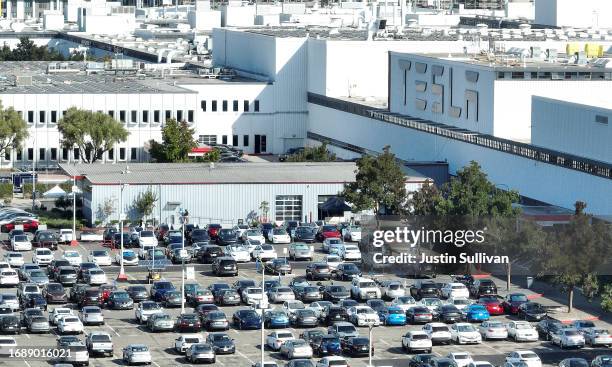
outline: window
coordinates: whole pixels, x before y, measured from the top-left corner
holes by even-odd
[[[137,122],[137,118],[138,112],[139,111],[133,110],[131,112],[131,122],[133,123]]]
[[[27,151],[27,159],[30,161],[32,161],[34,156],[34,152],[33,148],[28,148]]]
[[[182,110],[178,110],[176,111],[177,121],[181,122],[182,120],[183,122],[183,112]]]
[[[254,103],[254,110],[255,112],[259,112],[260,111],[260,107],[259,100],[255,100]]]
[[[126,148],[122,148],[124,147],[120,148],[119,149],[119,160],[125,160],[126,158]]]
[[[109,110],[108,113],[109,116],[113,118],[114,118],[114,110]]]
[[[497,74],[497,78],[500,79],[504,79],[505,77],[505,73],[503,72],[498,72]]]
[[[244,100],[243,103],[243,108],[244,112],[248,112],[249,110],[249,102],[248,100]]]
[[[27,114],[27,122],[29,123],[33,123],[34,121],[34,111],[28,111]]]
[[[144,123],[148,123],[149,121],[149,111],[145,110],[146,111],[142,111],[142,122]]]
[[[222,110],[223,112],[227,112],[228,110],[228,102],[227,100],[223,100],[222,103]]]
[[[119,116],[119,120],[122,122],[126,122],[126,112],[125,110],[121,110]]]
[[[68,149],[64,148],[62,148],[61,154],[61,158],[63,161],[67,161],[69,159],[68,154]]]
[[[193,122],[194,120],[194,110],[188,110],[187,115],[187,121],[189,122]]]
[[[238,135],[233,135],[232,144],[234,146],[238,146]]]
[[[23,157],[22,156],[22,150],[20,149],[19,148],[16,152],[16,159],[17,161],[21,161]]]
[[[160,121],[160,110],[155,110],[154,113],[153,121],[156,123],[159,123]]]
[[[51,111],[51,123],[57,123],[57,111]]]
[[[238,100],[234,100],[233,103],[233,111],[236,112],[238,111],[238,107],[239,105]]]
[[[58,160],[57,159],[57,148],[51,148],[50,151],[51,156],[50,159],[54,161]]]
[[[201,108],[203,112],[206,112],[206,109],[207,105],[205,100],[202,100],[201,103]]]
[[[107,155],[107,159],[111,161],[115,160],[114,159],[114,148],[110,148],[112,149],[108,150]]]
[[[227,135],[223,135],[222,138],[222,144],[226,145],[228,140],[228,136]]]
[[[249,135],[244,135],[243,138],[243,146],[248,147],[249,145]]]
[[[276,220],[280,221],[293,220],[301,220],[302,212],[302,195],[277,195],[275,200],[276,216]]]
[[[198,141],[202,144],[208,145],[212,145],[217,143],[217,136],[215,135],[200,135]]]
[[[608,116],[598,115],[595,116],[595,121],[598,123],[607,125],[608,123]]]
[[[137,148],[133,147],[132,146],[130,153],[130,160],[137,160]]]
[[[211,103],[211,110],[214,112],[218,111],[217,110],[217,101],[215,100],[214,99]]]
[[[5,152],[5,160],[10,161],[11,157],[10,151],[8,150],[6,151]]]
[[[525,73],[523,72],[512,72],[511,74],[511,78],[514,79],[524,79],[525,75]]]
[[[45,148],[39,148],[39,155],[38,159],[41,160],[45,160],[45,156],[46,150]]]
[[[80,156],[80,152],[78,148],[74,148],[73,151],[73,159],[75,160],[79,160]]]
[[[40,123],[44,123],[45,121],[46,112],[44,111],[39,111],[39,121]]]
[[[165,113],[165,119],[167,122],[170,118],[171,120],[172,115],[172,111],[170,110],[166,110]]]
[[[62,115],[62,117],[66,115],[67,111],[68,110],[63,110],[62,113],[61,117]]]

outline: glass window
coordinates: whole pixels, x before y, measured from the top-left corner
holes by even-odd
[[[222,138],[222,144],[225,144],[223,145],[227,144],[228,138],[228,136],[227,135],[223,135]]]
[[[58,160],[57,159],[57,148],[51,148],[50,151],[51,157],[50,159],[54,161]]]
[[[215,112],[217,111],[217,102],[218,101],[214,100],[210,103],[212,103],[211,108],[212,111]]]
[[[187,115],[187,121],[189,122],[193,122],[194,120],[194,110],[188,110]]]
[[[111,148],[107,153],[108,160],[114,160],[114,148]]]
[[[206,112],[206,109],[207,105],[206,100],[202,100],[201,103],[201,108],[203,112]]]
[[[234,146],[238,146],[238,135],[233,135],[232,144]]]
[[[144,123],[148,123],[149,121],[149,111],[145,110],[146,111],[142,111],[142,122]]]
[[[243,146],[248,147],[249,145],[249,135],[244,135],[243,138]]]
[[[73,159],[75,160],[79,160],[80,156],[80,152],[78,148],[74,148],[73,151]]]
[[[249,110],[249,102],[248,100],[244,100],[243,103],[243,108],[244,112],[248,112]]]
[[[44,111],[39,111],[39,121],[40,123],[44,123],[45,121],[46,112]]]
[[[236,112],[238,111],[238,107],[239,105],[238,100],[234,100],[233,103],[233,111]]]
[[[33,155],[34,153],[33,148],[28,148],[27,151],[27,159],[30,161],[34,160],[33,159]]]
[[[119,116],[119,120],[122,122],[126,122],[126,112],[125,110],[121,110]]]
[[[260,111],[260,107],[259,100],[255,100],[254,103],[254,110],[255,112],[259,112]]]
[[[27,122],[29,123],[33,123],[34,121],[34,111],[28,111],[27,114]]]
[[[301,220],[302,214],[302,195],[277,195],[275,200],[276,216],[276,220],[282,221],[291,220]]]
[[[124,147],[120,148],[119,149],[119,160],[125,160],[126,158],[126,148],[122,148]]]
[[[10,151],[8,150],[6,150],[5,153],[5,160],[10,161],[11,157]]]
[[[228,110],[228,102],[227,100],[223,100],[222,103],[222,110],[223,112],[227,112]]]
[[[201,144],[207,145],[216,144],[217,142],[217,136],[215,135],[199,135],[198,142]]]
[[[153,121],[156,123],[159,123],[160,121],[160,110],[155,110],[154,113]]]
[[[62,148],[61,155],[61,159],[65,161],[67,161],[69,159],[68,154],[68,149],[64,148]]]
[[[181,110],[177,110],[176,114],[177,118],[177,121],[181,122],[182,120],[183,122],[183,111]]]
[[[170,110],[166,110],[165,113],[165,120],[167,121],[172,118],[172,111]]]
[[[109,116],[113,118],[114,118],[114,110],[109,110],[108,113]]]
[[[46,150],[45,148],[39,148],[39,155],[38,159],[41,160],[45,160],[45,156]]]
[[[17,161],[21,161],[23,157],[22,156],[22,150],[20,149],[19,148],[16,152],[16,159]]]
[[[57,123],[57,111],[51,111],[51,123]]]
[[[133,147],[132,146],[130,156],[130,160],[137,160],[137,148]]]
[[[138,112],[139,111],[133,110],[131,112],[131,122],[133,123],[137,122],[137,118]]]

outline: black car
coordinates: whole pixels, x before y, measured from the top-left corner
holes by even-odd
[[[209,333],[206,339],[206,343],[212,346],[213,350],[214,350],[215,354],[234,354],[236,350],[234,340],[225,333]]]
[[[369,339],[365,337],[356,337],[343,340],[341,342],[342,349],[344,353],[352,357],[356,357],[367,356],[369,355]],[[374,353],[374,348],[372,345],[372,356]]]
[[[68,297],[65,292],[63,285],[59,283],[49,283],[43,289],[42,293],[48,303],[68,303]]]
[[[309,343],[317,337],[320,337],[326,334],[321,330],[317,329],[313,329],[311,330],[307,330],[300,334],[299,338],[304,340],[308,342]]]
[[[233,285],[233,288],[240,294],[242,294],[242,292],[245,288],[252,287],[256,287],[257,285],[255,281],[251,279],[239,279],[241,280],[237,280]]]
[[[362,274],[361,270],[357,266],[356,264],[352,263],[343,263],[338,265],[336,269],[333,273],[335,278],[341,280],[351,280],[355,276],[361,276]]]
[[[103,238],[104,242],[109,242],[113,240],[116,233],[118,233],[118,231],[116,228],[112,227],[108,227],[104,230],[103,234]]]
[[[437,308],[437,315],[438,319],[442,322],[449,323],[461,322],[463,313],[456,306],[452,305],[443,305]]]
[[[421,300],[423,298],[440,298],[440,290],[437,284],[433,282],[427,281],[417,283],[414,287],[410,288],[410,292],[413,297],[417,300]]]
[[[81,298],[82,295],[85,291],[87,289],[90,287],[88,284],[78,283],[71,288],[70,287],[69,297],[70,301],[74,303],[78,303]]]
[[[72,267],[69,261],[64,259],[53,259],[47,268],[47,273],[50,279],[57,279],[57,275],[59,271],[60,267]]]
[[[220,229],[218,232],[216,240],[217,244],[224,246],[225,246],[238,243],[238,237],[236,233],[231,229]]]
[[[409,363],[409,367],[430,367],[430,363],[431,359],[437,357],[433,354],[417,354],[411,358]]]
[[[233,258],[229,257],[220,257],[215,259],[212,265],[212,269],[213,273],[217,276],[227,275],[234,276],[238,276],[238,269],[237,262]]]
[[[208,245],[201,248],[198,255],[200,262],[206,264],[213,263],[215,259],[224,255],[223,251],[220,246],[214,245]]]
[[[35,308],[27,308],[21,313],[20,317],[20,321],[21,325],[26,326],[29,324],[29,320],[32,318],[36,316],[44,316],[43,312],[41,309]]]
[[[528,302],[520,305],[518,309],[518,317],[527,321],[539,321],[547,317],[547,312],[545,308],[539,303],[535,302]]]
[[[494,282],[490,279],[476,279],[472,285],[469,289],[471,294],[475,298],[479,298],[483,296],[492,295],[496,295],[498,291],[496,286]]]
[[[332,302],[338,302],[350,298],[350,292],[345,286],[341,285],[331,285],[325,287],[323,293],[323,299]]]
[[[165,292],[161,297],[161,303],[164,307],[168,308],[181,307],[182,300],[182,296],[180,291],[168,291],[170,292]]]
[[[133,286],[129,286],[127,289],[127,294],[128,292],[130,298],[135,302],[139,302],[144,301],[149,299],[149,295],[145,286],[135,285]]]
[[[220,311],[219,307],[213,304],[201,304],[196,307],[195,311],[200,317],[202,320],[209,313],[215,311]]]
[[[324,312],[324,319],[323,321],[325,325],[329,326],[335,323],[335,322],[348,321],[349,317],[346,308],[339,306],[335,306],[333,305],[326,308]]]
[[[47,302],[45,298],[40,294],[34,294],[30,293],[25,295],[25,296],[21,298],[21,305],[20,305],[22,309],[31,308],[37,308],[43,310],[47,310]]]
[[[258,313],[253,310],[247,309],[242,309],[244,310],[239,310],[234,313],[232,319],[233,323],[236,328],[240,330],[247,329],[261,329],[261,318]]]
[[[175,327],[177,332],[183,332],[187,331],[194,332],[198,332],[202,329],[202,325],[199,314],[194,313],[184,314],[178,316],[176,321],[176,325]]]
[[[110,294],[107,300],[107,307],[111,309],[117,310],[134,309],[134,302],[131,298],[128,292],[124,291],[114,291],[110,293]]]
[[[214,302],[219,305],[223,306],[232,305],[240,305],[241,301],[241,297],[237,291],[233,289],[226,289],[218,291],[214,297]]]
[[[103,307],[103,301],[102,296],[98,288],[87,288],[81,293],[81,297],[78,302],[80,307],[87,306],[94,306]]]
[[[229,284],[225,283],[214,283],[210,285],[209,284],[208,288],[212,293],[214,298],[215,297],[216,297],[218,293],[219,292],[223,290],[228,290],[233,289]]]
[[[265,239],[268,240],[269,240],[268,235],[271,230],[275,227],[272,223],[262,223],[261,226],[262,233]]]
[[[316,230],[311,227],[307,227],[301,226],[296,228],[293,234],[294,240],[297,242],[312,243],[316,240],[315,239]]]
[[[206,229],[194,229],[191,233],[189,237],[189,240],[190,244],[199,243],[209,242],[210,241],[210,237]]]
[[[312,263],[307,265],[306,270],[306,278],[312,280],[328,280],[331,278],[332,274],[330,267],[325,263]]]
[[[538,322],[535,327],[538,332],[540,338],[546,340],[551,340],[551,336],[558,333],[560,329],[562,329],[564,325],[560,321],[553,319],[545,319]]]
[[[129,233],[125,232],[123,234],[123,247],[126,248],[134,247]],[[113,236],[112,241],[112,245],[116,248],[121,248],[121,233],[115,233]]]
[[[31,242],[33,247],[48,248],[52,250],[57,250],[58,246],[58,237],[54,232],[46,230],[40,230],[35,233],[33,240]]]
[[[5,335],[10,333],[13,334],[20,334],[21,330],[21,326],[20,321],[18,317],[14,315],[7,315],[0,318],[0,333]]]
[[[207,313],[201,317],[202,327],[208,331],[215,330],[229,330],[229,322],[224,312],[220,311],[212,311]]]
[[[279,259],[274,259],[265,263],[265,269],[267,273],[273,274],[284,275],[292,273],[292,268],[290,262],[285,258],[277,258]]]

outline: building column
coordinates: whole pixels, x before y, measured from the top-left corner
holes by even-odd
[[[6,19],[11,19],[12,17],[12,0],[6,0]]]
[[[16,18],[20,20],[23,20],[25,17],[25,13],[24,15],[25,10],[24,1],[17,1],[16,4]]]
[[[32,0],[32,5],[31,10],[32,8],[32,13],[31,17],[35,19],[36,19],[36,0]]]

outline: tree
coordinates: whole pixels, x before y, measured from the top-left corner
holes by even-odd
[[[302,150],[295,153],[286,158],[288,162],[327,162],[334,161],[337,159],[335,154],[328,151],[327,147],[327,143],[323,142],[320,146],[314,147],[306,147]]]
[[[186,121],[178,122],[174,119],[170,119],[162,129],[162,142],[160,143],[154,140],[150,140],[150,153],[152,158],[158,162],[182,162],[187,160],[189,154],[193,148],[197,147],[197,143],[194,138],[195,130],[189,127]]]
[[[72,200],[70,199],[66,196],[60,196],[62,197],[58,197],[55,201],[55,206],[62,209],[62,210],[66,211],[67,209],[68,208],[72,206]]]
[[[4,155],[8,151],[12,149],[19,149],[24,140],[28,137],[28,129],[27,125],[20,115],[11,106],[7,109],[3,109],[0,102],[0,155]]]
[[[612,284],[607,284],[606,286],[605,284],[603,291],[601,295],[601,306],[604,311],[608,312],[612,312]]]
[[[217,162],[220,160],[221,156],[219,149],[215,148],[210,151],[211,152],[206,153],[201,157],[196,158],[196,162]]]
[[[98,205],[98,212],[97,216],[103,218],[103,222],[109,219],[115,211],[115,207],[116,199],[115,197],[106,197],[103,202]]]
[[[555,229],[548,237],[548,241],[541,250],[541,272],[552,276],[554,282],[561,286],[562,290],[566,291],[568,295],[568,312],[573,311],[573,298],[575,289],[589,283],[588,275],[596,270],[611,255],[609,245],[612,241],[612,236],[609,225],[599,220],[594,220],[592,216],[584,213],[586,204],[582,202],[575,202],[576,213],[568,224]]]
[[[270,209],[269,202],[267,201],[263,201],[260,203],[259,210],[261,211],[263,218],[262,216],[262,221],[267,222],[268,220],[268,214]]]
[[[76,146],[79,150],[81,159],[87,163],[93,163],[102,157],[103,153],[113,148],[115,144],[126,141],[129,134],[123,125],[107,114],[100,112],[94,112],[78,109],[74,107],[67,110],[63,118],[58,121],[58,129],[63,138],[62,146],[69,149]]]
[[[158,199],[157,196],[150,187],[144,192],[141,192],[134,201],[133,206],[136,211],[141,215],[141,219],[146,222],[146,218],[152,214],[153,210]]]
[[[434,215],[439,211],[438,207],[443,199],[442,195],[433,182],[428,181],[423,184],[419,190],[413,193],[409,201],[409,209],[408,211],[415,215],[426,216]]]
[[[12,61],[65,61],[65,58],[60,53],[45,46],[36,46],[34,42],[27,37],[21,37],[16,47],[12,51],[9,46],[5,44],[0,52],[1,60]]]
[[[370,155],[365,155],[357,161],[356,180],[344,185],[344,189],[339,195],[352,205],[354,211],[373,210],[376,215],[380,214],[383,209],[386,214],[399,214],[403,209],[408,198],[405,186],[405,176],[400,166],[395,157],[391,152],[389,146],[383,147],[383,153],[375,157]]]

